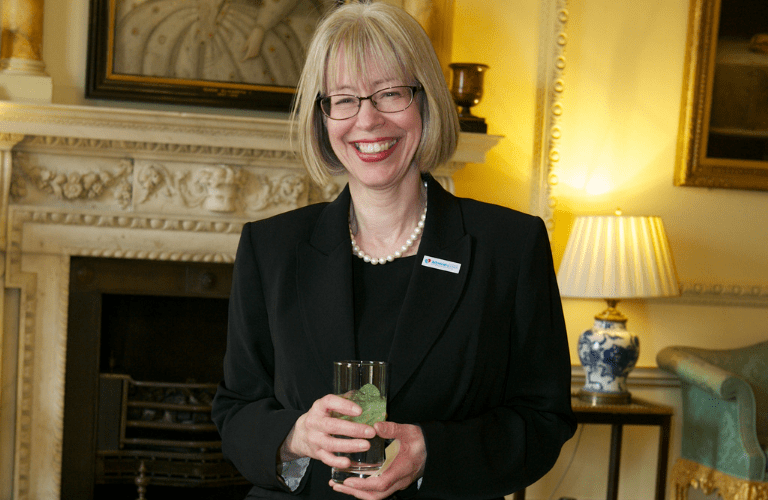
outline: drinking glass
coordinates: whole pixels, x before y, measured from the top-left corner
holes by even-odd
[[[362,414],[356,417],[334,414],[335,417],[372,426],[377,422],[386,420],[387,374],[387,363],[380,361],[336,361],[334,365],[334,394],[344,397],[353,401],[363,409]],[[370,447],[367,451],[351,453],[337,453],[338,456],[346,456],[353,462],[349,468],[332,468],[332,478],[335,482],[342,483],[347,477],[358,477],[363,478],[378,472],[385,460],[385,442],[380,436],[369,439]]]

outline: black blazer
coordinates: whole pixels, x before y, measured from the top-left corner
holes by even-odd
[[[570,359],[563,316],[547,234],[542,220],[502,207],[454,197],[429,177],[427,221],[391,348],[388,420],[421,425],[427,443],[427,461],[418,497],[440,499],[499,498],[533,483],[552,467],[563,444],[576,430],[570,406]],[[313,205],[244,226],[237,252],[230,303],[227,353],[224,362],[224,379],[215,397],[213,415],[222,437],[224,453],[255,486],[248,498],[288,498],[288,491],[275,474],[278,448],[298,417],[309,409],[315,400],[331,392],[333,361],[354,358],[352,259],[347,221],[350,196],[347,187],[333,203]],[[315,499],[351,497],[334,493],[328,485],[330,468],[313,460],[295,495]],[[421,265],[425,255],[461,264],[457,274]]]

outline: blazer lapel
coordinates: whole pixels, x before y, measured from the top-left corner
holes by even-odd
[[[427,221],[412,276],[398,320],[389,359],[391,368],[390,376],[389,399],[394,398],[418,367],[442,331],[456,306],[466,283],[472,254],[470,236],[465,233],[459,202],[433,179],[429,177]],[[332,362],[354,358],[354,319],[352,257],[348,232],[347,218],[350,196],[347,188],[320,215],[309,241],[298,243],[296,282],[302,319],[307,336],[306,342],[313,350],[323,378],[332,381]],[[458,274],[426,267],[421,264],[425,255],[461,264]]]
[[[389,399],[394,398],[421,363],[431,347],[443,330],[463,291],[468,275],[472,254],[471,237],[464,232],[461,211],[457,200],[430,177],[429,181],[427,221],[420,245],[413,273],[398,321],[390,355],[390,376]],[[426,256],[461,264],[458,274],[421,265]]]
[[[348,231],[347,218],[350,199],[348,187],[320,214],[310,240],[299,243],[297,255],[297,268],[296,283],[304,328],[307,333],[307,343],[314,351],[322,376],[327,380],[330,388],[332,377],[332,362],[354,358],[354,329],[353,284],[350,243]]]

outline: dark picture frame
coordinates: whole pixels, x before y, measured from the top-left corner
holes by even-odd
[[[88,42],[87,73],[85,96],[90,98],[186,105],[195,105],[288,112],[291,108],[299,73],[305,57],[304,52],[306,43],[314,29],[313,17],[319,18],[323,0],[288,0],[303,9],[301,21],[295,29],[302,29],[298,37],[289,18],[282,18],[275,29],[264,38],[263,46],[274,50],[276,44],[278,49],[272,59],[262,58],[259,76],[266,81],[247,81],[240,69],[242,65],[237,53],[239,47],[230,48],[233,69],[226,80],[207,75],[181,76],[174,74],[147,74],[143,71],[147,63],[131,62],[132,70],[122,70],[118,62],[136,57],[135,44],[121,42],[135,33],[152,30],[155,40],[166,42],[177,61],[186,53],[194,58],[198,49],[189,42],[182,41],[180,25],[189,32],[195,30],[200,31],[189,18],[189,12],[184,13],[185,19],[169,29],[158,20],[156,24],[146,23],[147,15],[136,21],[133,33],[117,23],[118,11],[123,21],[126,11],[140,6],[159,5],[163,23],[181,2],[170,0],[134,2],[127,0],[91,0]],[[241,43],[247,35],[247,12],[243,14],[243,9],[256,8],[243,1],[221,0],[215,18],[217,22],[223,18],[223,9],[230,8],[229,19],[224,19],[223,31],[238,32],[239,39],[232,43]],[[182,61],[177,65],[190,67],[196,65],[210,69],[212,57],[206,64]],[[219,54],[227,52],[221,50],[222,38],[217,36]],[[266,4],[266,0],[253,0],[253,6]],[[248,69],[251,76],[256,74],[254,63]],[[168,37],[162,33],[163,28],[169,31]],[[188,6],[199,5],[189,2]]]
[[[690,0],[687,44],[674,185],[757,190],[768,190],[768,84],[768,16],[768,4],[763,0]],[[759,44],[761,40],[767,41],[764,53]],[[764,33],[766,38],[755,37]]]

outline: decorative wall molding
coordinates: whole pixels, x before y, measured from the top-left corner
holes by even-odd
[[[23,140],[24,136],[21,134],[4,133],[0,133],[0,150],[9,150],[18,143]]]
[[[68,254],[64,254],[58,259],[61,275],[57,296],[57,307],[60,320],[55,339],[56,347],[53,372],[57,375],[54,380],[54,393],[63,395],[65,390],[67,348],[68,300],[70,277],[68,270],[70,266],[70,259]],[[55,470],[60,471],[62,464],[62,458],[65,410],[63,397],[53,401],[52,419],[56,424],[52,430],[53,434],[54,452],[52,458],[52,465]],[[61,489],[61,475],[57,474],[52,485],[56,496]]]
[[[768,285],[744,284],[691,283],[680,283],[681,295],[673,300],[678,303],[685,303],[697,305],[728,306],[737,307],[768,307]]]
[[[77,137],[92,139],[109,139],[176,144],[193,144],[197,142],[184,139],[192,137],[206,137],[202,144],[214,142],[226,147],[261,149],[262,144],[281,142],[285,144],[285,150],[289,151],[290,127],[289,120],[240,117],[225,115],[161,112],[121,108],[103,108],[88,106],[78,106],[43,104],[39,105],[8,102],[0,102],[0,113],[3,117],[3,132],[9,132],[40,136]]]
[[[332,200],[342,188],[341,179],[322,188],[314,184],[291,153],[274,150],[219,148],[213,146],[163,145],[139,142],[27,136],[14,153],[14,166],[10,189],[11,203],[40,205],[71,204],[75,209],[81,208],[190,214],[192,209],[202,216],[223,214],[244,219],[261,218],[312,203]],[[265,164],[253,164],[256,157]]]
[[[558,182],[557,168],[560,157],[561,122],[565,107],[563,101],[565,86],[563,78],[566,68],[566,56],[568,12],[568,0],[557,0],[553,2],[541,2],[541,24],[542,28],[539,43],[539,50],[536,118],[534,127],[534,149],[532,171],[530,212],[544,219],[550,238],[554,230],[554,211],[557,201],[554,189]]]
[[[169,205],[181,210],[199,208],[212,213],[246,214],[252,217],[269,208],[291,209],[306,205],[308,201],[309,186],[311,182],[308,175],[289,171],[273,173],[251,173],[239,167],[223,164],[211,165],[199,168],[176,170],[169,164],[141,161],[136,164],[134,191],[134,207],[141,205]],[[331,194],[336,195],[338,189]]]
[[[14,265],[24,253],[30,252],[53,255],[199,262],[234,262],[236,243],[245,222],[168,216],[160,216],[97,214],[56,209],[28,207],[11,207],[11,245],[10,260]],[[118,246],[114,244],[115,238],[130,236],[131,242]],[[184,245],[191,239],[200,241],[197,245]],[[102,235],[91,239],[84,238],[90,235]],[[52,241],[46,235],[56,239]]]
[[[129,207],[131,195],[131,181],[133,170],[132,162],[126,158],[118,162],[114,169],[108,169],[102,168],[84,172],[80,169],[68,171],[41,165],[34,161],[29,154],[19,152],[14,155],[14,164],[17,168],[12,173],[10,192],[12,200],[16,202],[27,197],[28,189],[34,188],[59,200],[73,200],[80,199],[99,200],[108,192],[113,191],[115,200],[123,208]]]
[[[35,412],[33,397],[36,383],[35,370],[35,358],[37,342],[37,274],[21,271],[21,226],[9,220],[9,239],[6,260],[5,288],[16,288],[20,290],[21,303],[19,312],[20,322],[18,345],[19,352],[17,378],[17,389],[14,482],[14,498],[29,498],[30,481],[33,475],[31,464],[33,452],[33,421]],[[57,448],[61,449],[60,432],[53,438]],[[63,372],[54,368],[53,371],[57,377],[63,379]],[[63,411],[60,419],[63,430]],[[62,398],[60,406],[64,407]],[[57,457],[60,464],[61,457]]]
[[[181,155],[193,155],[200,160],[215,158],[219,162],[224,161],[228,163],[251,163],[261,160],[267,160],[272,167],[278,161],[283,161],[295,167],[300,168],[299,160],[293,151],[274,149],[262,149],[227,146],[223,147],[209,144],[188,144],[168,143],[149,141],[132,141],[108,139],[95,139],[75,137],[46,136],[29,136],[24,138],[17,150],[28,150],[43,149],[52,153],[81,155],[98,154],[138,154],[143,157],[160,158],[175,158]]]

